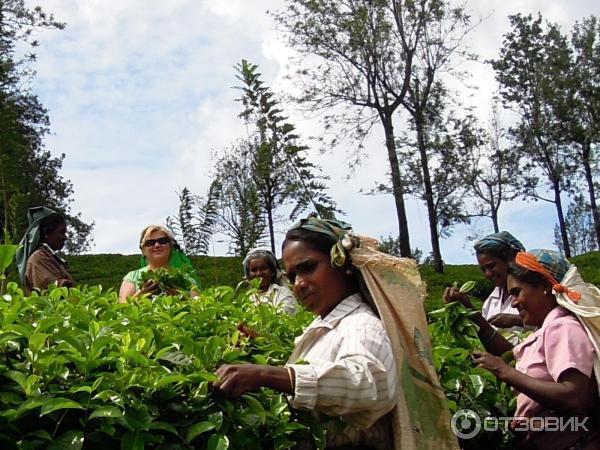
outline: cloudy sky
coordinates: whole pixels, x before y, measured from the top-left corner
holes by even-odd
[[[147,224],[164,222],[165,217],[176,212],[178,205],[177,192],[186,186],[195,194],[204,194],[209,186],[213,153],[224,150],[245,133],[239,117],[234,66],[243,58],[259,65],[264,81],[276,90],[284,87],[285,65],[290,52],[278,39],[272,18],[265,11],[283,8],[283,0],[43,0],[43,8],[68,25],[64,31],[40,31],[36,80],[32,87],[49,110],[53,134],[47,140],[47,148],[56,154],[66,153],[62,174],[74,183],[74,210],[82,213],[85,221],[95,221],[93,253],[136,253],[139,231]],[[387,168],[382,135],[377,131],[368,142],[370,158],[347,180],[347,163],[343,146],[323,156],[315,152],[314,158],[330,177],[331,193],[357,232],[378,237],[397,232],[393,199],[388,196],[366,197],[358,192],[384,179]],[[486,2],[471,0],[472,15],[486,18],[469,39],[469,45],[483,60],[496,57],[504,31],[508,31],[508,14],[541,12],[545,18],[560,23],[567,32],[575,21],[591,14],[600,15],[600,3],[596,0],[490,0]],[[511,230],[530,248],[552,246],[555,211],[552,204],[524,204],[517,202],[506,206],[500,216],[500,227]],[[487,120],[489,101],[495,89],[492,70],[481,62],[468,67],[478,91],[464,101],[477,107],[483,120]],[[430,252],[426,207],[410,200],[408,212],[412,246]],[[452,237],[441,242],[444,259],[450,263],[472,263],[473,257],[465,238],[470,229],[459,226]],[[294,115],[294,120],[305,135],[320,133],[318,124]],[[477,224],[480,233],[491,232],[491,223],[481,219]],[[225,254],[226,244],[215,238],[214,254]],[[279,224],[280,238],[286,225]]]

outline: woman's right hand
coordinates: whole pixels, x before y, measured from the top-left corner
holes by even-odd
[[[461,303],[464,306],[469,309],[475,309],[472,303],[471,303],[468,295],[460,292],[459,288],[453,287],[447,287],[444,291],[443,295],[443,299],[446,304],[457,301]]]

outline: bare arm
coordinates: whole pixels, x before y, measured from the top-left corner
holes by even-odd
[[[136,290],[135,285],[131,282],[124,280],[123,279],[121,286],[120,285],[119,298],[119,302],[122,303],[126,303],[128,297],[133,296]]]
[[[262,387],[266,387],[271,388],[283,393],[293,395],[295,382],[295,377],[293,369],[285,367],[258,365],[254,364],[241,364],[237,365],[223,365],[214,373],[219,377],[219,381],[214,383],[213,386],[225,394],[227,397],[236,398],[247,392],[255,391]]]
[[[512,350],[513,345],[504,338],[483,316],[479,311],[470,319],[479,327],[478,335],[486,350],[494,355],[499,356],[508,351]],[[443,295],[443,298],[446,304],[453,301],[458,301],[463,304],[466,308],[474,310],[475,309],[467,295],[459,292],[459,288],[446,288]]]
[[[539,380],[522,373],[505,363],[502,359],[485,352],[474,352],[476,366],[487,369],[499,379],[542,405],[547,409],[556,410],[573,414],[581,414],[587,412],[592,407],[594,395],[593,386],[588,377],[574,368],[565,370],[560,376],[557,382]]]

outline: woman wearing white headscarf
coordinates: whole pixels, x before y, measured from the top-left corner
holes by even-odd
[[[293,315],[297,314],[298,308],[298,304],[294,295],[290,289],[286,286],[277,282],[279,279],[283,278],[275,255],[268,249],[257,248],[250,251],[243,261],[244,272],[246,279],[250,280],[256,278],[261,278],[261,282],[259,286],[259,292],[253,295],[253,300],[257,303],[268,303],[281,309],[287,313]]]

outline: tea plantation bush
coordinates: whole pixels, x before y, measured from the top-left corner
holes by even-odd
[[[322,443],[323,436],[319,426],[311,423],[310,416],[290,409],[284,396],[269,390],[247,395],[234,402],[212,393],[210,383],[215,380],[214,370],[223,363],[251,362],[263,364],[284,364],[293,346],[293,340],[312,319],[312,315],[304,311],[294,318],[266,306],[253,306],[245,293],[226,286],[204,290],[198,300],[182,295],[139,299],[127,304],[119,304],[115,291],[107,293],[98,287],[77,289],[55,288],[45,295],[25,297],[15,283],[10,283],[6,294],[0,300],[0,449],[144,449],[287,449],[302,441]],[[236,329],[242,321],[261,335],[250,340]]]
[[[99,254],[97,255],[68,255],[67,259],[71,272],[79,283],[91,286],[102,285],[105,291],[110,288],[118,290],[124,275],[131,270],[140,266],[140,255]],[[433,266],[425,265],[420,268],[421,275],[427,284],[426,310],[433,310],[439,308],[443,305],[442,294],[445,287],[450,286],[456,281],[460,284],[470,279],[477,282],[476,288],[471,294],[475,301],[481,304],[493,289],[492,284],[486,280],[476,264],[470,265],[446,265],[444,274],[438,274],[434,271]],[[220,257],[198,256],[191,259],[204,287],[223,286],[235,286],[244,277],[240,257]],[[585,280],[600,286],[600,252],[596,251],[572,258],[573,263],[577,265]],[[12,281],[18,280],[14,268],[9,277]]]
[[[102,285],[105,290],[111,288],[118,291],[123,278],[128,272],[140,267],[140,255],[100,254],[96,255],[68,255],[67,260],[71,273],[77,282],[91,286]],[[223,286],[230,286],[235,287],[243,277],[241,258],[235,257],[220,257],[199,256],[190,258],[202,283],[202,287]]]

